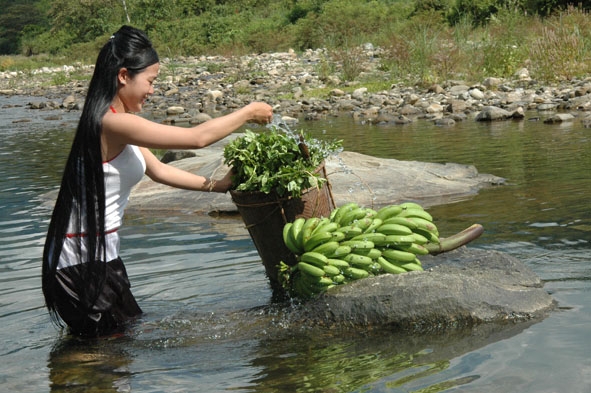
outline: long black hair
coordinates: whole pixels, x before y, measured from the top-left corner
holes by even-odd
[[[129,26],[122,26],[102,48],[98,56],[92,78],[89,85],[82,112],[63,175],[60,189],[50,221],[43,254],[42,273],[42,287],[46,305],[55,322],[61,324],[57,311],[56,287],[57,283],[56,272],[64,241],[68,232],[87,235],[74,237],[78,240],[77,252],[79,260],[73,261],[72,265],[87,262],[85,268],[75,282],[75,290],[80,305],[90,312],[100,293],[105,279],[106,252],[105,239],[105,188],[101,149],[102,120],[116,95],[118,84],[117,80],[120,69],[126,68],[131,77],[159,61],[158,56],[146,34],[142,31]]]

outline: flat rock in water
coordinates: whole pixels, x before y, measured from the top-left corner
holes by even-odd
[[[356,281],[346,285],[334,287],[302,307],[295,319],[299,319],[308,326],[321,326],[331,328],[381,328],[386,327],[396,330],[414,332],[434,331],[469,327],[485,323],[500,323],[529,321],[543,318],[556,307],[554,300],[544,289],[541,281],[533,271],[516,259],[504,253],[490,250],[473,250],[463,247],[457,250],[443,254],[421,258],[425,271],[393,275],[386,274]]]
[[[418,201],[425,206],[449,203],[476,194],[481,188],[504,183],[504,179],[492,175],[480,174],[474,166],[457,164],[442,164],[379,158],[352,152],[344,151],[336,157],[331,157],[326,163],[326,170],[336,206],[349,202],[356,202],[363,206],[381,206],[408,200]],[[192,213],[238,212],[229,194],[199,192],[180,190],[156,183],[146,178],[134,188],[131,196],[128,211],[146,211],[167,213],[173,211]],[[204,149],[191,150],[194,156],[169,163],[194,173],[220,178],[230,169],[223,164],[222,153],[228,138]]]

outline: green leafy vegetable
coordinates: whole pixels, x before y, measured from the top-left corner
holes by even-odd
[[[247,129],[242,137],[237,138],[224,147],[224,162],[234,168],[233,189],[241,191],[258,191],[268,194],[274,192],[280,197],[287,196],[299,198],[304,190],[317,186],[321,187],[326,181],[316,170],[320,165],[330,154],[334,154],[341,149],[342,143],[338,141],[327,142],[314,139],[302,132],[298,135],[290,135],[275,128],[265,132],[257,133]],[[306,149],[302,150],[301,142],[304,142]]]

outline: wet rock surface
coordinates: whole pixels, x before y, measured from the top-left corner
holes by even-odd
[[[394,275],[386,274],[353,282],[347,285],[334,287],[316,299],[308,302],[293,316],[307,325],[330,328],[334,327],[355,329],[385,327],[395,330],[414,332],[434,331],[470,327],[486,323],[501,323],[540,320],[556,307],[554,300],[544,289],[541,281],[532,270],[516,259],[504,253],[491,250],[463,248],[433,257],[421,257],[425,271]]]

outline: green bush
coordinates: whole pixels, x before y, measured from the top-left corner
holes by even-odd
[[[324,78],[336,73],[346,82],[366,75],[367,55],[359,48],[369,42],[383,50],[370,59],[372,64],[378,64],[381,81],[387,76],[392,82],[433,83],[456,77],[478,82],[483,76],[510,76],[520,67],[528,67],[536,78],[547,79],[580,77],[588,72],[588,60],[591,49],[591,31],[586,1],[581,5],[564,9],[566,2],[555,0],[248,0],[126,0],[124,9],[122,0],[12,0],[5,4],[28,4],[47,12],[44,20],[35,19],[18,30],[19,53],[28,56],[47,56],[93,63],[99,49],[122,24],[129,23],[146,31],[163,57],[209,54],[236,55],[287,50],[326,49],[326,56],[318,66],[317,72]],[[7,44],[7,37],[14,37],[14,28],[25,19],[14,18],[7,12],[0,33],[0,47],[15,47]]]

